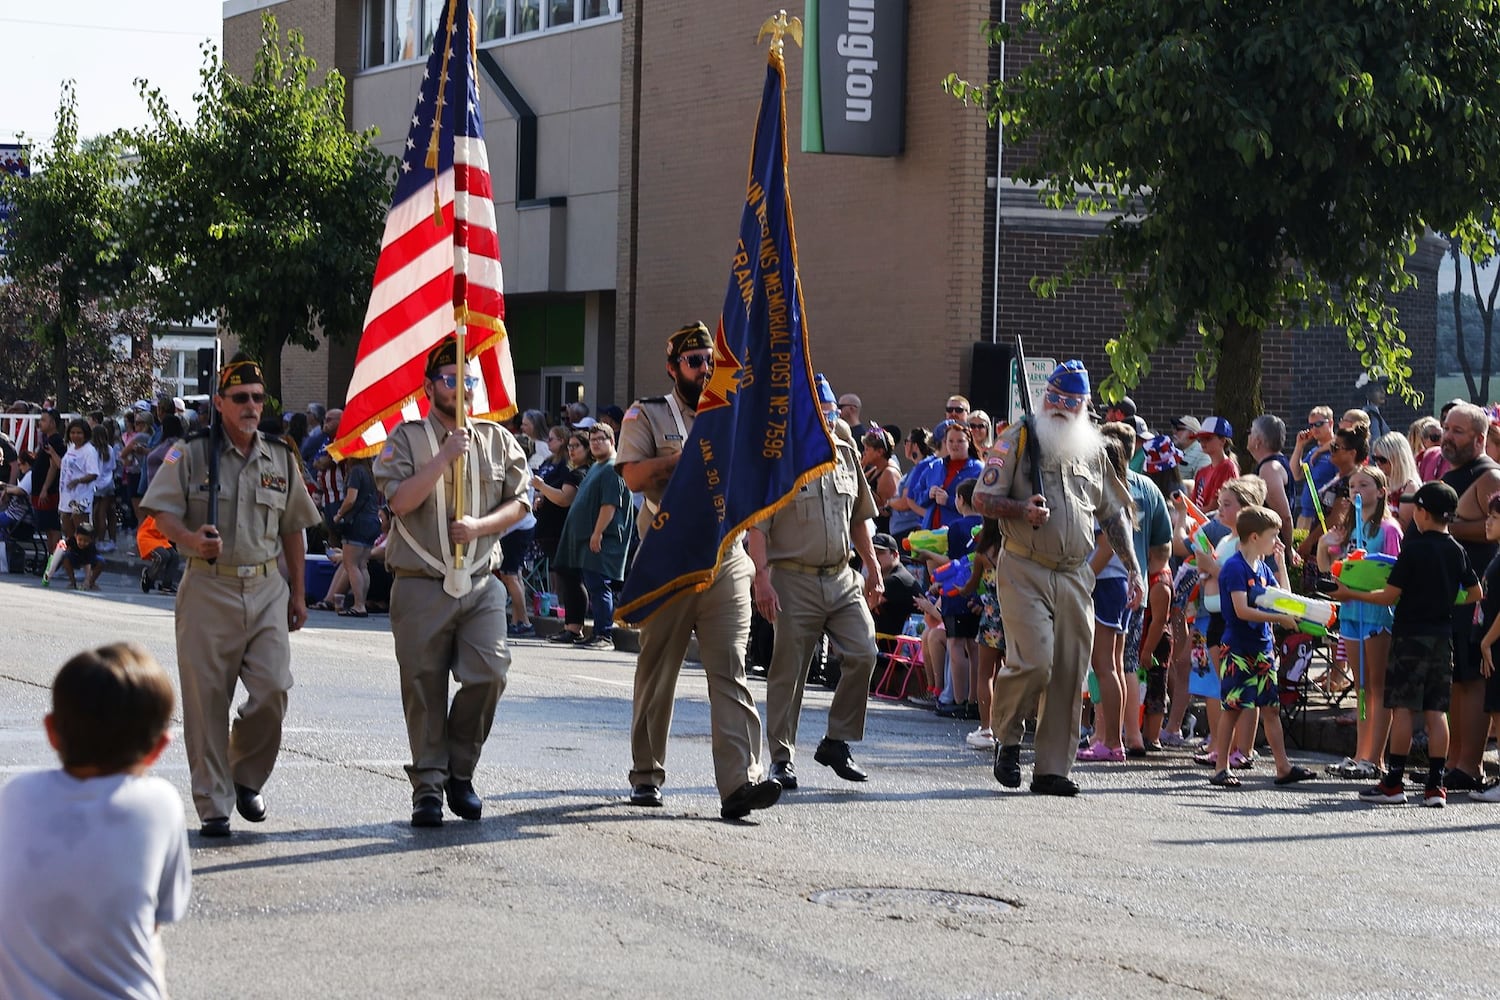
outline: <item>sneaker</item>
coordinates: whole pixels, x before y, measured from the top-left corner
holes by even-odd
[[[975,749],[989,751],[994,749],[995,741],[991,729],[983,726],[965,735],[965,741],[967,745]]]
[[[1082,762],[1123,762],[1125,758],[1124,748],[1110,748],[1101,742],[1097,742],[1085,749],[1078,751],[1076,759]]]
[[[1454,768],[1446,771],[1442,784],[1446,790],[1457,792],[1468,792],[1481,788],[1479,781],[1465,771]]]
[[[905,698],[906,704],[916,707],[929,710],[934,709],[937,705],[937,699],[929,695],[922,694],[918,695],[912,695]]]
[[[1489,781],[1481,791],[1472,791],[1469,796],[1470,801],[1476,801],[1490,803],[1500,803],[1500,779]]]
[[[565,629],[552,636],[547,640],[552,643],[562,645],[569,645],[578,644],[583,641],[581,634]]]
[[[1170,732],[1163,730],[1160,735],[1159,741],[1162,746],[1168,748],[1183,748],[1189,746],[1189,741],[1180,733],[1174,732]]]
[[[1369,802],[1375,804],[1405,804],[1406,800],[1404,785],[1388,785],[1383,781],[1358,792],[1358,796],[1361,801]]]
[[[102,553],[110,553],[115,551],[116,547],[115,543],[107,539],[106,539],[99,542],[97,546],[98,551]]]
[[[590,637],[575,643],[583,648],[598,649],[614,649],[614,641],[611,633],[607,632],[600,633],[596,632]]]
[[[954,703],[956,702],[945,703],[939,702],[935,709],[935,714],[941,718],[960,719],[964,717],[965,707],[963,703]]]
[[[529,622],[524,623],[514,623],[507,626],[507,638],[524,638],[535,637],[536,633],[535,627]]]
[[[1440,786],[1432,786],[1424,789],[1422,801],[1422,805],[1431,808],[1443,808],[1446,804],[1446,790]]]

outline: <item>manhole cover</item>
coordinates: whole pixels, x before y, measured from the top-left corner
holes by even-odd
[[[1019,902],[970,893],[925,889],[879,887],[852,887],[823,890],[809,895],[810,901],[835,908],[896,913],[908,913],[914,911],[930,911],[967,916],[990,915],[1008,912],[1021,906]]]

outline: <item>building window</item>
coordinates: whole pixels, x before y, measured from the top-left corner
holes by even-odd
[[[446,13],[446,0],[363,0],[362,35],[362,67],[366,69],[423,58],[429,53],[441,19]],[[487,42],[571,27],[578,23],[619,16],[622,0],[472,0],[471,9],[477,21],[479,41]]]

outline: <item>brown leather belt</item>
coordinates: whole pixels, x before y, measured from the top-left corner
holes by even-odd
[[[220,563],[212,563],[197,557],[190,557],[188,561],[189,568],[216,576],[243,579],[269,575],[277,571],[277,559],[268,560],[262,563],[242,565],[235,565]]]
[[[771,560],[771,566],[775,568],[808,575],[825,576],[835,576],[847,569],[847,561],[831,566],[815,566],[791,560]]]

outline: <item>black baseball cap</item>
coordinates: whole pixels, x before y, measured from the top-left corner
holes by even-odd
[[[1400,502],[1412,504],[1444,522],[1451,521],[1458,505],[1458,496],[1452,487],[1443,482],[1434,480],[1424,483],[1415,493],[1402,496]]]
[[[894,537],[888,533],[880,532],[873,536],[872,543],[875,548],[895,552],[899,552],[900,548]]]

